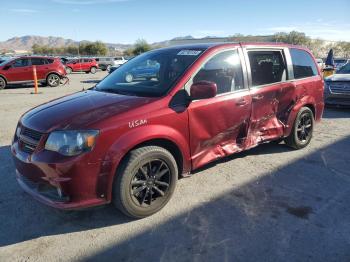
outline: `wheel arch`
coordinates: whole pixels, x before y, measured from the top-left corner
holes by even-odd
[[[61,78],[62,77],[61,74],[57,73],[59,72],[53,71],[51,71],[47,73],[45,77],[46,82],[47,80],[47,79],[50,74],[54,74],[60,77]]]
[[[316,119],[316,104],[315,99],[311,96],[304,96],[304,97],[297,101],[291,111],[289,115],[286,127],[284,133],[284,137],[290,136],[289,135],[293,127],[294,122],[296,117],[298,113],[302,107],[308,107],[312,112],[314,116],[315,121]]]
[[[108,181],[106,186],[107,200],[111,200],[113,182],[119,169],[121,168],[123,161],[127,158],[129,153],[133,150],[140,147],[153,145],[162,147],[169,151],[174,157],[176,161],[179,170],[178,175],[181,176],[191,171],[191,166],[190,154],[189,150],[188,143],[180,134],[174,136],[174,130],[169,130],[162,132],[162,136],[160,133],[148,133],[148,135],[144,135],[145,133],[141,127],[139,131],[136,129],[119,138],[117,142],[112,145],[109,151],[108,158],[112,157],[112,155],[116,155],[113,160],[111,167]],[[136,141],[130,144],[125,141]],[[163,134],[173,134],[173,136],[168,136]],[[156,125],[152,130],[157,130]]]
[[[7,78],[3,75],[1,74],[0,73],[0,77],[4,79],[7,85],[8,81]]]

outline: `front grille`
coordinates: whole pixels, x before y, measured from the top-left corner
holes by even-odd
[[[21,133],[19,138],[19,142],[21,150],[29,154],[32,154],[36,149],[38,145],[43,134],[40,132],[24,127],[22,127]]]
[[[350,95],[350,82],[333,82],[329,84],[329,86],[331,93],[337,94],[341,94]]]

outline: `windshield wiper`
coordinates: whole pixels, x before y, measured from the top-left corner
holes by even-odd
[[[138,96],[134,93],[128,92],[129,91],[120,90],[113,88],[105,88],[101,89],[95,88],[96,91],[106,92],[108,93],[119,94],[129,96]]]

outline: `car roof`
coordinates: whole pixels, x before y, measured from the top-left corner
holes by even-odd
[[[212,43],[198,43],[194,44],[176,45],[168,47],[161,49],[182,49],[180,48],[187,49],[203,49],[205,50],[210,49],[214,49],[227,46],[227,47],[232,46],[240,46],[245,47],[254,46],[258,46],[265,47],[263,46],[270,47],[279,47],[296,48],[300,49],[307,50],[307,48],[301,46],[283,43],[267,42],[214,42]]]

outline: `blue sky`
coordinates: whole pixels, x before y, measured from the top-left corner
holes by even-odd
[[[317,1],[311,0],[249,1],[215,0],[96,0],[0,0],[0,10],[2,25],[0,31],[0,42],[15,36],[31,35],[52,36],[60,36],[77,40],[99,40],[112,43],[132,43],[139,38],[143,38],[150,42],[166,40],[178,36],[191,35],[197,37],[203,37],[208,35],[223,36],[232,35],[236,33],[261,35],[274,33],[280,31],[289,31],[293,30],[302,31],[315,38],[320,38],[328,40],[343,40],[350,41],[350,0]]]

